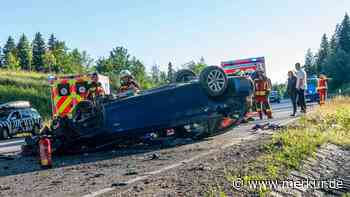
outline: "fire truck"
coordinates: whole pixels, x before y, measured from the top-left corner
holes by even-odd
[[[53,76],[49,76],[49,82],[51,86],[51,92],[52,114],[53,118],[63,117],[67,117],[72,118],[72,112],[75,106],[80,102],[87,99],[89,91],[90,84],[93,82],[99,82],[104,91],[105,94],[108,95],[110,94],[110,88],[109,77],[95,73],[91,73],[93,74],[77,75],[61,76],[57,77]]]

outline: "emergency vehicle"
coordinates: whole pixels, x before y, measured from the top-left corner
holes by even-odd
[[[222,61],[221,63],[221,67],[222,67],[227,76],[244,76],[250,78],[254,80],[256,73],[257,68],[261,68],[265,74],[266,75],[265,57],[252,57],[252,58],[240,59],[226,61]],[[257,116],[256,109],[255,99],[253,98],[249,98],[251,102],[248,102],[248,107],[253,111],[245,116],[251,116],[249,117]]]
[[[105,95],[110,95],[110,88],[109,77],[95,73],[92,74],[63,76],[57,77],[53,76],[49,76],[49,82],[51,86],[51,92],[52,114],[52,118],[64,117],[66,116],[70,118],[72,117],[72,112],[75,106],[80,102],[87,99],[89,89],[91,82],[97,82],[101,83],[101,87],[103,88]]]
[[[241,59],[226,61],[221,62],[221,66],[224,70],[227,75],[229,76],[240,75],[242,74],[251,76],[257,69],[259,67],[261,67],[264,71],[266,75],[265,60],[265,58],[263,57],[252,57],[254,58]]]

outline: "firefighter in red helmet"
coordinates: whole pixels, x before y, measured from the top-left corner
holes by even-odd
[[[257,111],[259,114],[260,119],[263,119],[263,112],[266,114],[269,119],[272,119],[272,111],[271,106],[269,102],[269,94],[271,90],[271,82],[269,78],[265,76],[263,69],[259,66],[256,71],[256,76],[254,80],[255,90],[255,95],[256,107]]]

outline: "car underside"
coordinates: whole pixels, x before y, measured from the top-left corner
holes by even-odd
[[[75,108],[72,119],[64,118],[60,118],[54,121],[50,128],[46,128],[41,135],[50,136],[54,152],[59,153],[71,153],[94,150],[108,146],[123,143],[150,142],[158,138],[167,137],[181,137],[202,138],[214,134],[220,130],[233,124],[221,125],[223,119],[228,118],[237,122],[242,119],[247,110],[247,97],[251,96],[253,91],[253,86],[249,79],[242,77],[227,77],[221,68],[214,66],[209,66],[201,72],[200,77],[195,77],[195,75],[187,70],[183,71],[179,71],[175,82],[158,88],[144,91],[138,95],[127,98],[120,98],[113,96],[98,98],[95,102],[89,101],[80,102]],[[27,139],[27,145],[36,146],[39,136],[33,138]]]

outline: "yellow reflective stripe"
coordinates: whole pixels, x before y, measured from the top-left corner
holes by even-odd
[[[267,93],[264,91],[257,91],[256,90],[255,95],[259,96],[263,96]]]
[[[61,96],[56,96],[54,99],[55,106],[57,103],[61,98]]]
[[[74,85],[77,80],[75,79],[71,79],[69,81],[68,79],[68,83],[71,85]]]
[[[78,103],[82,100],[80,95],[78,94],[76,95],[77,103]]]
[[[61,106],[58,110],[59,110],[59,113],[62,113],[69,104],[71,103],[72,99],[71,97],[67,97],[63,104]]]

